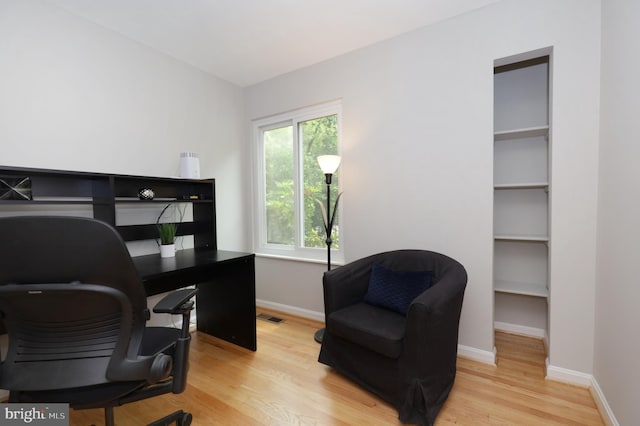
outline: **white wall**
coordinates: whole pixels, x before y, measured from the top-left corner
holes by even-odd
[[[236,212],[247,212],[247,153],[241,141],[246,138],[241,89],[44,2],[36,0],[1,0],[0,5],[0,164],[4,165],[158,176],[177,176],[179,172],[179,152],[194,151],[200,155],[202,177],[217,177],[218,221],[218,246],[223,249],[246,250],[250,248],[250,236],[246,230],[248,218]]]
[[[493,347],[492,239],[493,59],[550,46],[554,47],[553,152],[553,183],[551,229],[554,245],[552,250],[551,365],[591,373],[593,354],[596,183],[599,62],[599,1],[506,0],[485,8],[245,89],[248,119],[257,118],[337,98],[343,101],[342,224],[346,262],[375,252],[400,248],[423,248],[444,252],[462,262],[470,273],[460,329],[460,343],[489,354]],[[260,297],[314,311],[322,308],[321,272],[315,267],[261,259],[257,268],[257,292]]]
[[[640,340],[637,335],[640,322],[640,288],[637,271],[640,235],[640,198],[638,194],[640,171],[637,164],[640,157],[640,141],[638,137],[638,114],[640,110],[640,89],[637,81],[640,74],[640,60],[637,54],[640,50],[640,3],[629,0],[603,0],[602,17],[602,97],[598,234],[598,259],[594,374],[620,425],[638,424],[638,399],[640,395],[640,370],[637,363],[640,358]]]

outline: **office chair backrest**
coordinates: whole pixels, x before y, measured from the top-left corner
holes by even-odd
[[[115,381],[144,379],[144,370],[152,360],[143,360],[138,355],[145,324],[148,314],[144,289],[123,240],[114,228],[95,219],[45,216],[35,217],[20,217],[0,218],[0,237],[4,241],[0,246],[0,313],[9,335],[9,351],[0,374],[0,388],[15,390],[41,390],[80,387]]]

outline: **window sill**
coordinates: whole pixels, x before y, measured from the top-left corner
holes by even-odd
[[[261,253],[256,252],[255,255],[257,257],[269,259],[285,260],[290,261],[310,263],[317,264],[327,264],[326,260],[315,259],[293,256],[280,255]],[[341,259],[335,259],[332,252],[332,259],[331,266],[342,266],[346,263]]]

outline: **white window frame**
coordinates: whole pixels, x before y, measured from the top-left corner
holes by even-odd
[[[337,118],[338,156],[341,152],[342,116],[341,101],[333,101],[325,104],[305,108],[252,121],[252,132],[254,163],[254,252],[260,256],[282,258],[320,263],[327,263],[327,247],[317,248],[303,247],[304,233],[302,217],[303,200],[301,195],[303,191],[303,184],[301,173],[303,160],[300,152],[299,123],[309,120],[335,114]],[[267,243],[266,204],[265,195],[265,167],[263,143],[263,132],[286,125],[292,125],[294,145],[294,202],[295,246],[273,244]],[[339,248],[331,247],[331,262],[339,264],[344,263],[344,235],[341,229]],[[337,213],[338,223],[342,225],[342,205],[340,205]],[[323,192],[321,200],[326,203],[326,192]],[[335,200],[331,199],[332,209]]]

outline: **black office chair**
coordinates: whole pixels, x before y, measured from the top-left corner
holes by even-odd
[[[177,290],[156,304],[155,313],[182,314],[182,329],[144,326],[150,315],[144,289],[124,242],[116,230],[107,224],[93,219],[65,217],[21,217],[0,218],[0,318],[8,333],[9,342],[8,353],[0,368],[0,388],[10,391],[10,402],[35,403],[69,403],[73,409],[105,408],[105,424],[114,425],[113,407],[166,393],[182,393],[186,386],[190,337],[189,320],[196,289]],[[150,424],[155,425],[190,425],[192,415],[181,410]]]

